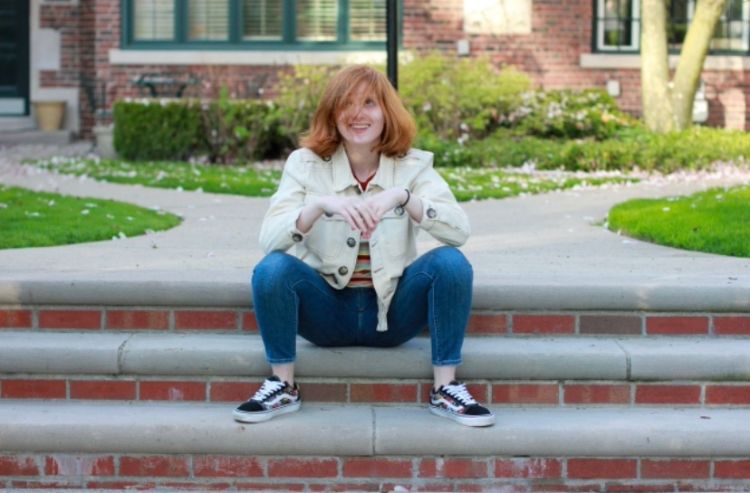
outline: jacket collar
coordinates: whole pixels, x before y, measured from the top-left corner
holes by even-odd
[[[331,162],[333,169],[333,188],[335,192],[340,192],[352,186],[358,187],[358,184],[351,171],[350,164],[343,145],[340,145],[331,157]],[[383,154],[381,154],[377,173],[370,183],[370,186],[377,185],[382,189],[386,189],[392,187],[394,182],[395,166],[395,162],[394,158],[388,157]]]

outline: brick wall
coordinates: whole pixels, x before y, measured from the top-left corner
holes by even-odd
[[[528,34],[498,35],[467,35],[463,28],[463,0],[404,0],[404,48],[419,53],[434,51],[455,53],[457,40],[467,39],[470,43],[472,56],[488,55],[497,65],[513,65],[528,73],[537,85],[546,88],[569,88],[603,87],[608,79],[620,81],[621,95],[618,100],[622,109],[635,114],[640,112],[640,72],[635,69],[585,69],[580,67],[580,54],[591,53],[593,2],[589,0],[536,0],[532,2],[532,32]],[[220,87],[226,85],[234,97],[257,97],[259,86],[263,96],[273,95],[273,88],[278,80],[277,72],[286,68],[266,66],[162,66],[144,65],[110,66],[109,50],[120,46],[120,2],[115,0],[81,0],[77,6],[44,5],[42,9],[42,26],[60,28],[62,34],[63,58],[61,70],[41,72],[42,87],[77,87],[81,74],[88,80],[103,84],[108,106],[117,98],[141,95],[133,80],[145,72],[189,72],[199,77],[204,83],[189,89],[189,96],[215,97]],[[739,88],[742,94],[750,93],[745,71],[706,71],[704,75],[710,112],[709,125],[724,126],[726,120],[738,121],[737,113],[750,112],[750,105],[745,105],[741,97],[724,97],[728,90]],[[81,116],[85,135],[89,135],[94,119],[87,94],[81,94]]]

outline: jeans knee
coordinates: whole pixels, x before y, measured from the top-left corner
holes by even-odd
[[[443,278],[449,278],[457,282],[467,282],[470,284],[473,280],[473,270],[471,265],[464,255],[459,249],[449,246],[443,246],[430,251],[433,255],[432,264],[435,274]]]
[[[289,279],[289,275],[295,264],[298,260],[294,257],[286,253],[279,251],[273,251],[267,255],[257,264],[253,270],[251,282],[254,291],[260,291],[270,289],[275,285]]]

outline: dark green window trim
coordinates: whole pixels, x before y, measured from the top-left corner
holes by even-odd
[[[296,26],[296,0],[282,0],[285,14],[282,26],[282,39],[278,41],[266,40],[242,40],[242,0],[229,0],[230,10],[229,41],[192,41],[187,38],[187,9],[185,0],[175,0],[175,8],[174,21],[175,31],[173,40],[137,41],[133,39],[134,0],[121,0],[121,48],[136,50],[234,50],[313,51],[379,51],[385,49],[385,41],[362,41],[354,42],[349,40],[349,0],[339,0],[339,14],[337,32],[337,41],[317,42],[295,40]],[[403,20],[403,0],[399,0],[399,44],[402,44]]]
[[[638,37],[635,48],[605,49],[599,46],[597,38],[600,22],[604,22],[603,15],[600,11],[599,6],[600,0],[592,0],[593,4],[592,35],[592,53],[601,54],[616,55],[620,54],[627,55],[640,54],[640,36]],[[747,56],[750,52],[750,43],[742,49],[709,49],[708,55],[721,56]],[[635,9],[634,5],[641,0],[632,0],[630,16],[621,18],[623,22],[635,21],[640,25],[641,18],[634,14]],[[674,13],[672,7],[669,7],[667,15],[670,17],[667,22],[671,24],[678,24],[677,20],[673,20],[671,17]],[[680,48],[675,48],[670,43],[669,50],[669,54],[680,54]],[[742,20],[746,25],[746,30],[750,24],[750,17]]]

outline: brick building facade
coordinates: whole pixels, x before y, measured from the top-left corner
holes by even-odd
[[[132,40],[133,6],[142,0],[4,0],[22,28],[28,22],[28,33],[20,28],[16,48],[20,70],[15,96],[0,93],[0,118],[33,112],[32,102],[59,98],[67,102],[66,129],[88,136],[98,117],[106,118],[106,111],[116,99],[144,94],[135,81],[144,74],[169,74],[174,77],[193,75],[200,83],[188,87],[186,94],[203,97],[215,95],[218,86],[225,84],[236,97],[254,97],[271,94],[279,70],[298,63],[331,64],[385,61],[384,43],[332,44],[299,43],[274,46],[231,43],[139,43]],[[401,20],[402,54],[410,55],[437,50],[464,56],[488,55],[497,65],[511,64],[528,73],[539,86],[550,88],[610,87],[622,108],[636,114],[640,108],[640,57],[634,45],[638,30],[626,32],[637,19],[637,3],[617,21],[621,32],[633,39],[612,49],[601,41],[600,24],[614,21],[603,18],[604,0],[401,0]],[[747,80],[750,57],[742,49],[709,56],[704,67],[703,95],[708,103],[708,124],[743,129],[749,124],[745,101],[750,90]],[[362,0],[308,0],[349,5]],[[742,17],[737,41],[741,43],[748,24]],[[286,7],[295,5],[293,0],[279,0]],[[146,0],[154,4],[164,4],[164,0]],[[255,5],[263,0],[244,0]],[[621,0],[618,5],[632,3]]]

